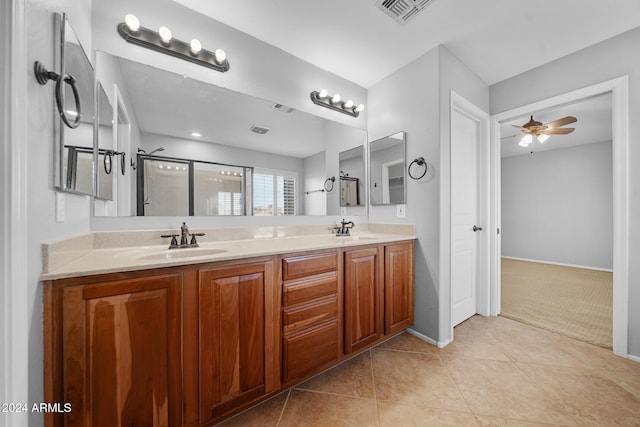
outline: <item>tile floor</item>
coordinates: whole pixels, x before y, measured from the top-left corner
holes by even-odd
[[[407,333],[402,334],[223,423],[224,426],[530,426],[550,425],[573,426],[640,426],[640,363],[617,357],[607,350],[504,318],[475,316],[455,328],[455,341],[443,349],[439,349]]]

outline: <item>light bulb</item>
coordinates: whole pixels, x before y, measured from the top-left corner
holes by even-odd
[[[215,60],[218,64],[221,64],[225,62],[226,58],[226,52],[222,49],[218,49],[214,52]]]
[[[321,89],[318,94],[318,97],[321,98],[326,98],[328,95],[328,91],[325,89]]]
[[[331,103],[335,104],[339,102],[340,102],[341,98],[340,94],[336,94],[332,97],[331,102]]]
[[[518,144],[519,145],[523,147],[526,147],[532,142],[533,138],[531,134],[526,134],[528,135],[524,135],[521,140]]]
[[[201,137],[201,134],[198,132],[192,132],[191,135],[193,137]]]
[[[172,38],[172,34],[169,28],[163,26],[159,28],[159,31],[158,31],[163,43],[167,44],[170,43],[170,42]]]
[[[199,55],[202,49],[202,46],[200,41],[196,39],[192,39],[190,43],[190,52],[195,56]]]
[[[545,134],[539,134],[541,135],[537,135],[537,138],[540,143],[544,143],[549,137],[549,135]]]
[[[365,108],[364,104],[359,104],[355,109],[356,112],[360,112],[364,111]]]
[[[353,100],[350,99],[345,102],[344,107],[345,108],[349,109],[353,107],[354,103]]]
[[[132,14],[128,14],[126,15],[125,16],[125,23],[128,29],[133,33],[135,33],[139,31],[140,25],[139,19],[134,15]]]

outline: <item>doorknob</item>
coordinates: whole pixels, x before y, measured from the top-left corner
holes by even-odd
[[[478,227],[475,225],[474,225],[472,230],[475,232],[483,230],[482,229],[482,227]]]

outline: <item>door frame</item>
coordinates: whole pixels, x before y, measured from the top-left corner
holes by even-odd
[[[497,231],[500,226],[501,193],[500,180],[500,123],[534,111],[577,101],[582,99],[607,93],[612,93],[612,139],[613,161],[613,353],[628,358],[628,320],[629,304],[628,300],[629,284],[629,238],[628,234],[629,226],[629,169],[628,162],[629,138],[628,76],[623,76],[506,111],[491,116],[491,193],[490,197],[491,209],[490,225]],[[492,316],[500,315],[500,260],[501,254],[500,235],[492,234],[490,264],[491,276],[489,292],[491,296],[490,311]]]
[[[447,314],[443,322],[446,327],[441,334],[446,339],[441,339],[439,345],[444,346],[454,338],[453,317],[453,302],[451,290],[451,277],[452,267],[451,260],[452,240],[451,226],[452,222],[451,197],[451,137],[452,116],[456,110],[477,122],[479,129],[479,135],[477,158],[478,193],[477,224],[487,230],[486,226],[490,218],[490,206],[488,202],[490,193],[490,170],[489,166],[490,152],[490,117],[488,113],[466,99],[451,89],[450,95],[449,122],[447,144],[441,151],[442,178],[441,229],[440,243],[441,249],[441,256],[440,265],[442,289],[445,290],[441,306],[448,307]],[[488,232],[480,232],[477,237],[476,303],[476,313],[486,316],[490,315],[490,274],[489,265],[490,253],[490,241]]]

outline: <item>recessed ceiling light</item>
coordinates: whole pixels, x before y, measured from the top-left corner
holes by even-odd
[[[201,137],[201,133],[196,132],[192,132],[191,135],[191,136],[196,137]]]

